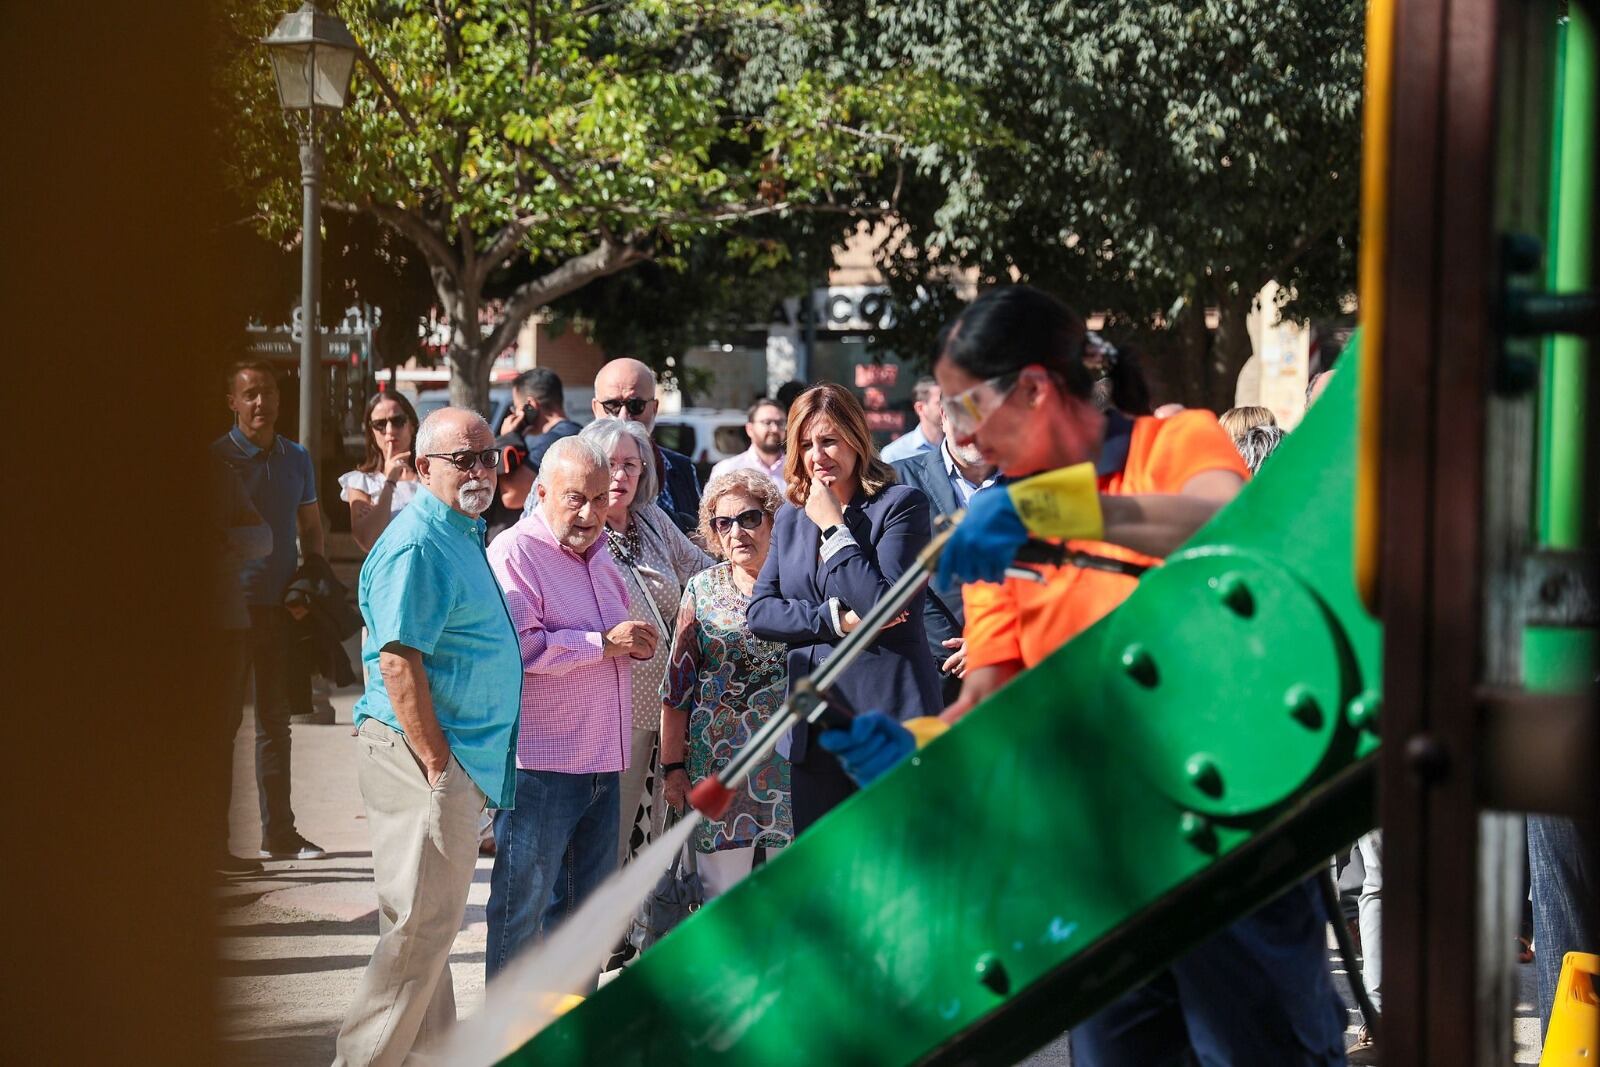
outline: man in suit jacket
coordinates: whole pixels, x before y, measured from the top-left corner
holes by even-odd
[[[652,431],[659,408],[654,372],[645,364],[635,359],[619,358],[606,363],[597,375],[591,405],[595,418],[623,418],[641,423]],[[656,444],[655,457],[660,491],[657,501],[684,533],[691,533],[697,528],[701,493],[697,475],[691,458]]]
[[[973,495],[1001,480],[975,446],[956,446],[947,424],[940,447],[893,463],[902,483],[920,489],[930,502],[934,523],[965,508]],[[928,644],[941,668],[941,685],[946,705],[958,697],[964,670],[964,607],[959,583],[941,583],[936,577],[929,585],[924,606],[924,618]]]

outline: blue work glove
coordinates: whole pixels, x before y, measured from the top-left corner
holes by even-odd
[[[1013,502],[1011,495],[1004,487],[995,486],[978,492],[971,498],[964,517],[956,527],[940,556],[938,574],[941,585],[971,581],[1004,582],[1006,568],[1012,563],[1018,549],[1029,540],[1029,533]]]
[[[817,739],[821,747],[835,756],[848,775],[860,786],[867,786],[917,749],[917,742],[912,733],[894,719],[882,712],[874,711],[857,716],[848,729],[825,730]]]

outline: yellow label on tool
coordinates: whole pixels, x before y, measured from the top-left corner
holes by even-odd
[[[1014,483],[1007,487],[1019,516],[1029,532],[1037,536],[1070,539],[1101,540],[1104,532],[1096,473],[1092,463],[1086,462],[1040,474]]]

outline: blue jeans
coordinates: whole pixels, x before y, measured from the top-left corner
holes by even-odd
[[[530,942],[537,941],[569,915],[616,869],[619,814],[619,773],[576,774],[518,769],[515,776],[515,808],[499,810],[495,816],[496,857],[491,876],[487,915],[486,972],[490,981]],[[588,976],[586,988],[573,988],[571,992],[592,992],[597,976]]]
[[[1592,952],[1600,945],[1600,918],[1596,915],[1595,899],[1600,890],[1586,864],[1584,844],[1577,827],[1570,818],[1530,815],[1527,820],[1527,837],[1541,1030],[1541,1036],[1547,1028],[1564,955],[1571,951]]]
[[[1263,1065],[1301,1067],[1345,1064],[1344,1009],[1335,990],[1326,957],[1326,917],[1313,881],[1299,884],[1193,950],[1138,989],[1122,997],[1070,1032],[1073,1067],[1137,1067]]]

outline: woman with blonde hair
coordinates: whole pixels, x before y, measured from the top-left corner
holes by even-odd
[[[774,518],[783,500],[770,475],[753,469],[737,469],[714,477],[704,489],[700,509],[700,537],[724,561],[688,579],[677,615],[661,697],[661,766],[665,801],[681,814],[690,789],[719,772],[780,707],[786,693],[785,646],[755,637],[748,628],[745,612],[771,544]],[[723,816],[703,821],[693,840],[699,873],[708,899],[725,891],[763,860],[767,851],[785,846],[792,838],[789,761],[774,751],[752,769]]]
[[[860,402],[843,386],[826,382],[802,393],[789,412],[785,475],[788,503],[776,514],[770,550],[746,612],[753,635],[786,645],[789,686],[809,675],[860,622],[931,540],[930,502],[920,490],[896,483],[895,471],[878,457]],[[925,638],[921,592],[834,685],[841,700],[856,711],[881,710],[900,720],[939,713],[942,705],[938,668]],[[797,834],[857,789],[831,754],[811,742],[811,727],[800,723],[789,736],[794,828]]]
[[[1223,429],[1237,442],[1248,431],[1259,426],[1277,426],[1274,412],[1263,406],[1250,405],[1234,407],[1223,413],[1218,420]]]

